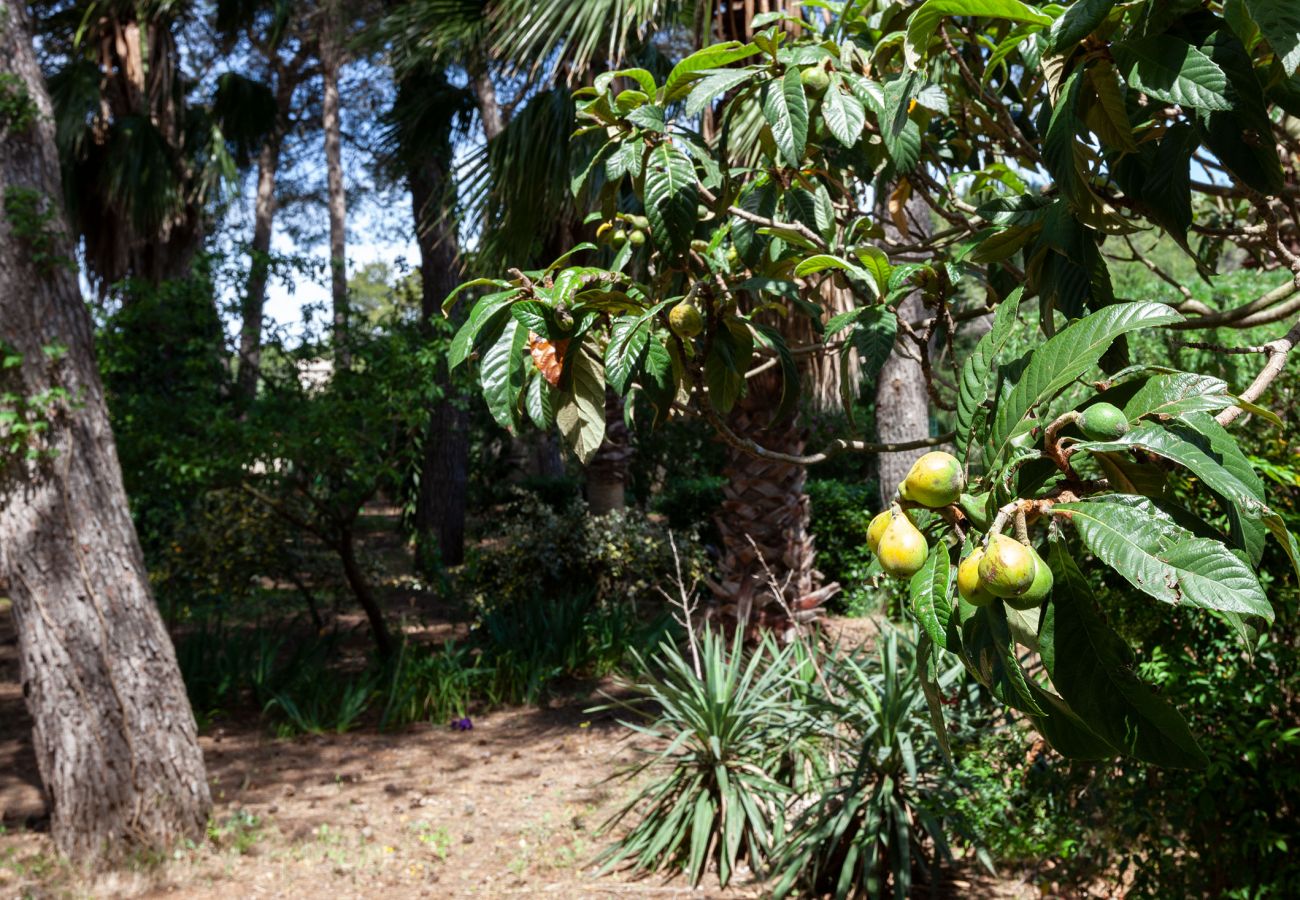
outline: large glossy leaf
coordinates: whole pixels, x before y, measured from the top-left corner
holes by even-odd
[[[1125,416],[1131,421],[1147,416],[1157,417],[1162,416],[1177,417],[1192,412],[1218,410],[1232,405],[1232,399],[1228,396],[1226,383],[1212,376],[1189,373],[1157,374],[1148,379],[1129,400],[1124,407]]]
[[[808,105],[799,70],[791,66],[781,79],[770,82],[764,87],[763,114],[771,128],[774,141],[783,161],[788,165],[794,167],[801,165],[806,147],[808,128]]]
[[[822,101],[822,114],[828,129],[838,142],[846,148],[851,148],[859,141],[865,121],[865,109],[857,97],[841,89],[843,79],[837,74],[833,76]]]
[[[691,160],[667,141],[659,143],[651,152],[645,175],[645,210],[656,245],[681,253],[689,246],[696,218],[698,190]]]
[[[703,73],[724,68],[730,64],[758,53],[760,49],[754,44],[743,44],[737,41],[729,41],[708,46],[691,54],[676,64],[670,72],[664,84],[661,100],[666,103],[678,100],[694,89],[693,85]]]
[[[757,72],[750,69],[725,69],[710,72],[700,79],[694,82],[686,101],[685,112],[689,118],[698,114],[716,98],[753,78]]]
[[[1101,560],[1142,591],[1163,602],[1239,614],[1255,615],[1271,621],[1274,613],[1251,567],[1218,541],[1194,535],[1148,499],[1123,495],[1105,495],[1079,502],[1058,504],[1056,509],[1065,513],[1088,547]]]
[[[1227,93],[1227,79],[1223,71],[1209,56],[1181,39],[1166,34],[1115,42],[1110,46],[1116,63],[1129,85],[1157,99],[1187,107],[1209,110],[1226,110],[1232,108]]]
[[[977,409],[988,400],[996,376],[997,362],[1002,352],[1014,335],[1016,318],[1023,288],[1018,286],[998,305],[991,329],[983,335],[963,364],[959,375],[956,417],[956,432],[959,444],[964,450],[963,456],[969,461],[969,450],[978,443],[974,438],[973,429]]]
[[[756,323],[754,329],[756,342],[776,354],[782,377],[780,398],[777,407],[772,414],[772,421],[776,422],[785,419],[796,407],[800,394],[800,380],[799,369],[784,337],[779,330],[768,325]]]
[[[496,329],[510,317],[509,306],[520,295],[517,289],[511,289],[480,298],[471,311],[467,319],[454,336],[448,352],[448,361],[450,368],[454,369],[463,363],[470,355],[478,344],[480,333],[489,334],[494,341]]]
[[[524,405],[530,419],[538,429],[549,429],[554,423],[554,388],[539,374],[533,377],[529,382],[525,392]]]
[[[494,418],[502,427],[509,428],[517,426],[518,420],[519,394],[523,387],[525,351],[529,329],[513,318],[505,326],[497,340],[485,351],[480,362],[479,371],[483,396]]]
[[[1014,639],[1011,634],[1002,602],[996,601],[991,604],[974,610],[973,614],[962,621],[962,654],[974,675],[1003,703],[1024,712],[1039,715],[1045,714],[1034,695],[1019,662]]]
[[[1173,707],[1142,683],[1132,669],[1132,651],[1104,621],[1089,583],[1066,550],[1063,541],[1055,541],[1049,558],[1055,581],[1052,601],[1047,604],[1039,637],[1041,657],[1054,687],[1091,731],[1126,754],[1157,765],[1198,768],[1207,762],[1184,719]]]
[[[649,320],[644,317],[628,317],[616,318],[611,325],[610,338],[605,351],[605,367],[607,384],[618,394],[625,394],[630,379],[638,367],[647,347],[650,336]]]
[[[926,0],[909,18],[904,44],[906,61],[909,67],[916,67],[928,53],[929,45],[942,19],[948,16],[982,16],[1049,27],[1053,22],[1053,18],[1030,5],[1014,0]]]
[[[1066,79],[1053,106],[1048,127],[1043,139],[1042,150],[1043,161],[1062,194],[1076,210],[1083,211],[1092,207],[1091,194],[1087,187],[1075,150],[1076,138],[1080,124],[1077,114],[1078,100],[1083,79],[1081,70],[1076,70]]]
[[[1033,410],[1048,402],[1073,381],[1093,367],[1117,337],[1130,331],[1172,323],[1183,319],[1180,314],[1164,304],[1143,302],[1113,305],[1093,313],[1063,329],[1032,353],[1023,373],[1008,395],[997,403],[985,457],[990,464],[997,461],[1008,449],[1018,426]]]
[[[605,433],[605,386],[603,372],[598,364],[580,348],[570,353],[570,385],[568,391],[563,392],[555,412],[555,419],[567,444],[584,466],[603,442]]]
[[[1250,55],[1238,37],[1225,27],[1213,34],[1203,49],[1224,72],[1228,83],[1227,95],[1233,107],[1227,111],[1202,113],[1199,117],[1204,141],[1219,161],[1248,186],[1264,194],[1273,195],[1281,193],[1285,185],[1285,178],[1275,141],[1267,137],[1272,132],[1272,120],[1264,99],[1264,91]],[[1300,22],[1300,3],[1291,5],[1296,19]]]
[[[1279,61],[1287,75],[1294,75],[1300,66],[1300,5],[1291,0],[1245,0],[1245,6]]]
[[[1100,25],[1116,4],[1118,0],[1075,0],[1056,20],[1048,32],[1047,41],[1047,53],[1052,54],[1069,52]]]
[[[744,376],[752,351],[752,337],[742,324],[729,322],[726,327],[715,332],[704,366],[705,382],[708,388],[708,400],[717,412],[725,415],[732,408],[744,389]]]
[[[913,612],[929,639],[941,648],[948,649],[947,629],[952,607],[952,592],[954,588],[954,575],[948,548],[940,537],[936,537],[925,562],[909,581],[909,592]]]
[[[1259,482],[1248,483],[1226,468],[1203,448],[1174,431],[1155,423],[1143,423],[1112,442],[1083,442],[1076,445],[1078,449],[1111,452],[1140,448],[1184,466],[1195,475],[1209,488],[1240,508],[1246,514],[1258,518],[1266,511]]]

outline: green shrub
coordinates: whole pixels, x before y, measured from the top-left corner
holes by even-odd
[[[633,815],[636,823],[600,856],[607,870],[627,861],[638,871],[683,870],[696,885],[708,867],[715,865],[720,883],[726,886],[743,860],[757,873],[763,870],[772,845],[783,830],[784,810],[791,789],[770,774],[781,770],[800,733],[800,711],[788,679],[792,650],[778,646],[769,635],[753,652],[745,652],[739,638],[731,642],[707,629],[692,646],[690,661],[674,644],[664,642],[636,681],[626,684],[632,699],[614,699],[609,707],[635,715],[640,723],[623,722],[651,742],[640,749],[646,758],[623,773],[630,779],[645,773],[651,780],[603,826],[606,832]]]
[[[460,582],[464,594],[479,608],[498,609],[547,597],[572,594],[576,586],[591,591],[596,601],[617,601],[638,609],[646,605],[657,610],[663,601],[658,588],[673,581],[676,570],[670,528],[633,509],[597,517],[590,515],[582,503],[573,503],[561,510],[553,509],[531,493],[515,491],[512,501],[491,518],[495,529],[483,546],[473,549]],[[687,586],[702,577],[705,571],[703,552],[692,530],[673,535]]]
[[[827,579],[839,582],[843,590],[832,603],[832,609],[859,616],[880,606],[880,592],[869,583],[871,566],[874,558],[866,544],[866,530],[879,505],[876,483],[872,481],[853,483],[830,480],[809,480],[806,486],[811,502],[811,529],[815,539],[817,568]]]
[[[854,897],[911,896],[914,871],[938,885],[938,866],[952,859],[949,843],[953,838],[974,844],[975,834],[958,803],[967,786],[945,763],[931,726],[913,643],[892,628],[881,634],[875,655],[835,657],[825,666],[828,692],[808,707],[810,728],[824,736],[823,752],[832,759],[822,769],[825,773],[801,799],[807,808],[796,818],[775,859],[777,898],[798,890],[817,896]],[[959,687],[965,671],[958,663],[939,673],[937,684],[944,690]]]
[[[660,493],[653,496],[650,501],[650,508],[667,519],[669,527],[685,532],[697,527],[703,540],[718,546],[720,539],[713,517],[720,511],[726,479],[720,476],[675,479],[665,482]]]

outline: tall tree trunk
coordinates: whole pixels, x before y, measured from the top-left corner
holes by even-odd
[[[23,693],[34,722],[34,746],[51,811],[51,835],[60,851],[80,860],[122,856],[140,848],[156,850],[203,833],[211,803],[196,728],[170,641],[152,597],[141,551],[129,512],[93,350],[91,325],[73,273],[61,265],[39,265],[5,218],[0,218],[0,336],[24,361],[9,372],[7,389],[29,398],[52,389],[65,389],[72,400],[51,413],[49,429],[39,435],[35,461],[22,454],[0,461],[0,589],[11,598],[18,632]],[[0,192],[33,191],[56,217],[58,245],[67,260],[74,258],[59,204],[60,170],[54,146],[51,107],[25,31],[26,8],[16,0],[4,0],[0,25],[0,73],[16,75],[41,113],[25,134],[6,132],[0,145]],[[60,362],[49,359],[41,348],[52,344],[67,348]]]
[[[330,243],[330,260],[335,351],[335,364],[342,369],[350,366],[350,355],[347,345],[348,314],[347,278],[345,252],[345,227],[346,205],[341,156],[341,132],[339,92],[339,80],[342,61],[342,24],[338,0],[327,0],[324,11],[325,17],[321,33],[320,46],[323,80],[322,122],[324,134],[327,170]]]
[[[415,519],[418,546],[422,553],[436,544],[440,564],[457,566],[464,560],[464,533],[468,474],[469,420],[467,403],[444,359],[439,361],[436,379],[439,395],[432,408],[426,433]],[[436,153],[426,153],[408,163],[408,186],[411,192],[416,235],[421,257],[422,318],[432,324],[444,299],[462,279],[450,172],[452,150],[449,139]],[[460,303],[453,315],[461,318],[466,304]],[[398,89],[415,90],[411,84],[405,84]]]
[[[259,371],[264,309],[270,262],[269,258],[276,205],[275,184],[282,139],[280,133],[272,133],[260,149],[258,164],[258,179],[255,206],[255,225],[251,251],[250,272],[242,308],[237,393],[242,402],[251,400],[255,393]]]
[[[729,446],[724,471],[723,503],[715,521],[722,539],[721,582],[710,585],[720,605],[712,612],[717,618],[752,632],[768,628],[784,630],[796,623],[814,618],[819,607],[841,589],[837,583],[821,584],[821,573],[815,569],[815,548],[810,526],[810,502],[804,490],[807,470],[802,466],[762,459]],[[772,423],[771,414],[780,404],[780,379],[769,373],[750,380],[747,392],[729,418],[733,432],[771,449],[791,454],[803,453],[806,435],[796,416]]]
[[[605,401],[606,430],[603,442],[586,466],[586,489],[588,505],[591,513],[597,516],[626,509],[625,490],[629,475],[629,467],[635,452],[631,442],[631,435],[624,419],[625,404],[623,399],[607,387]]]
[[[894,350],[883,366],[877,381],[875,418],[877,438],[880,442],[900,442],[924,438],[930,435],[929,399],[921,366],[914,357],[915,347],[905,348],[906,337],[900,332]],[[918,455],[917,450],[878,454],[879,491],[882,506],[889,504]],[[929,209],[919,197],[912,195],[902,208],[910,231],[921,236],[931,234]],[[904,239],[888,212],[887,202],[883,190],[875,205],[877,218],[883,222],[887,235],[896,240]],[[913,292],[898,308],[898,315],[914,321],[922,317],[924,310],[920,292]]]
[[[237,395],[243,401],[249,401],[255,395],[260,363],[263,318],[270,265],[270,254],[277,200],[275,191],[278,168],[284,139],[289,129],[293,96],[301,76],[301,56],[286,67],[277,57],[273,70],[276,80],[276,120],[259,151],[254,233],[251,248],[250,271],[242,308]],[[278,50],[270,49],[271,54],[278,54]]]

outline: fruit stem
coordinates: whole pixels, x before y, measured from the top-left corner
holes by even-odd
[[[1044,433],[1044,449],[1047,454],[1063,472],[1070,474],[1071,470],[1068,459],[1068,455],[1058,447],[1057,438],[1059,431],[1067,425],[1078,421],[1082,414],[1077,411],[1069,411],[1060,416],[1047,426]]]
[[[1015,529],[1017,538],[1022,544],[1029,545],[1030,543],[1025,510],[1023,506],[1019,506],[1016,511],[1015,516]]]
[[[984,545],[986,548],[993,534],[1001,534],[1010,520],[1021,508],[1021,500],[1015,500],[1005,505],[999,509],[985,537]]]

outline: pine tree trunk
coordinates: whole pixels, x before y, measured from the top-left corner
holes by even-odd
[[[293,95],[301,77],[301,68],[298,58],[287,67],[277,60],[273,67],[276,77],[276,119],[259,152],[253,240],[251,246],[250,272],[242,309],[237,394],[242,401],[248,401],[255,395],[259,369],[264,311],[270,264],[270,253],[277,202],[276,181],[283,142],[289,128]]]
[[[907,339],[900,331],[895,348],[882,368],[877,381],[875,418],[878,442],[899,442],[920,439],[930,436],[929,399],[921,366],[903,347]],[[878,454],[879,489],[882,507],[890,502],[919,454],[915,450]],[[904,206],[910,232],[928,235],[931,230],[928,206],[914,194]],[[921,295],[917,292],[910,295],[898,308],[898,315],[914,322],[922,317],[924,310]],[[901,240],[900,232],[889,216],[883,190],[882,197],[876,204],[876,213],[892,240]]]
[[[345,253],[345,229],[346,203],[341,156],[341,135],[339,81],[342,58],[342,26],[338,0],[327,0],[320,40],[320,50],[323,80],[322,119],[327,167],[331,284],[336,365],[342,370],[350,366],[350,354],[347,347],[348,311],[347,276]]]
[[[426,434],[415,520],[420,550],[437,546],[439,563],[455,566],[463,562],[468,472],[469,436],[468,403],[443,359],[435,376],[440,398],[434,402]],[[449,139],[438,153],[424,155],[408,164],[408,186],[411,192],[416,235],[421,257],[422,317],[427,324],[439,315],[442,302],[461,280],[461,270],[450,171],[452,150]],[[462,301],[452,313],[458,322],[467,304]],[[403,84],[399,89],[416,89]]]
[[[18,632],[23,693],[34,722],[34,749],[50,806],[52,838],[60,851],[77,860],[115,859],[142,848],[159,850],[180,839],[201,836],[210,808],[209,791],[193,718],[170,641],[152,597],[142,555],[129,513],[92,345],[91,326],[71,265],[40,264],[4,217],[0,220],[0,338],[25,361],[9,373],[6,388],[29,398],[52,388],[65,389],[73,400],[61,404],[34,449],[42,453],[36,462],[20,454],[0,462],[0,589],[11,598]],[[59,206],[60,169],[54,148],[51,107],[26,34],[24,4],[4,0],[0,39],[0,72],[16,75],[40,109],[40,118],[24,133],[5,132],[0,143],[0,187],[5,197],[32,190],[55,216],[56,245],[69,263],[74,253]],[[67,348],[60,362],[47,360],[42,348],[52,344]]]
[[[734,624],[750,633],[769,628],[781,631],[816,617],[820,606],[841,589],[837,583],[821,585],[822,574],[815,569],[815,548],[810,526],[810,502],[804,490],[807,470],[803,466],[759,458],[729,446],[724,473],[723,503],[715,521],[722,539],[721,582],[710,585],[719,603],[710,614],[728,625]],[[804,452],[805,432],[796,417],[773,423],[770,419],[780,400],[780,379],[764,375],[751,379],[747,392],[730,417],[729,426],[739,436],[749,438],[769,449],[791,454]]]
[[[255,395],[260,367],[260,357],[265,300],[269,271],[269,258],[276,204],[275,185],[282,138],[277,132],[267,138],[259,153],[254,232],[251,248],[250,272],[242,309],[237,386],[237,393],[242,401],[248,401]]]

